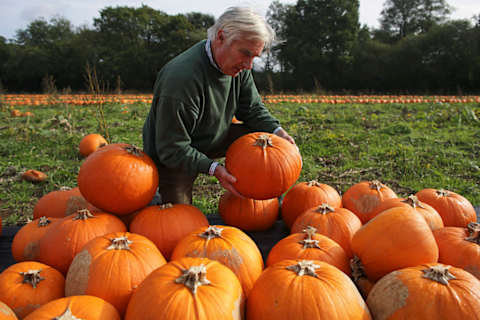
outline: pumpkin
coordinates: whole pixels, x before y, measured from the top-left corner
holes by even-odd
[[[323,261],[307,260],[283,260],[267,267],[255,284],[247,301],[247,320],[262,320],[266,319],[287,320],[295,319],[302,320],[321,319],[338,320],[371,319],[369,311],[362,297],[349,277],[335,267]]]
[[[362,264],[359,258],[355,256],[350,261],[351,276],[357,288],[361,294],[364,299],[367,299],[368,295],[376,282],[369,280],[366,275]]]
[[[18,318],[10,307],[4,303],[0,301],[0,320],[18,320]]]
[[[349,258],[353,256],[351,248],[351,240],[356,231],[362,226],[362,224],[359,218],[349,210],[344,208],[335,208],[325,203],[307,210],[297,218],[292,226],[291,233],[295,233],[300,232],[309,226],[315,227],[317,233],[327,236],[338,243],[342,247]]]
[[[55,268],[64,274],[66,274],[72,261],[75,256],[87,242],[99,236],[114,232],[122,232],[126,231],[126,227],[120,219],[113,215],[106,213],[98,213],[92,214],[86,208],[76,213],[58,220],[55,224],[55,228],[49,228],[40,240],[39,249],[40,247],[38,260]]]
[[[172,254],[172,261],[184,257],[204,257],[218,261],[230,268],[236,275],[239,279],[246,297],[247,297],[253,285],[262,272],[264,266],[261,253],[254,241],[246,234],[238,228],[230,226],[222,226],[218,225],[199,228],[186,236],[177,244]]]
[[[421,201],[426,203],[433,207],[439,214],[442,218],[444,226],[465,227],[471,222],[476,222],[477,220],[475,210],[470,202],[462,196],[452,191],[441,189],[437,190],[437,189],[426,188],[421,190],[416,193],[417,198]]]
[[[79,144],[79,153],[84,157],[86,157],[98,149],[107,145],[108,145],[108,143],[104,137],[102,135],[98,134],[88,134],[82,138]]]
[[[147,206],[152,199],[158,187],[158,171],[152,159],[141,150],[131,145],[118,143],[108,145],[89,155],[81,165],[77,179],[80,190],[85,199],[96,207],[110,213],[121,215],[126,215]]]
[[[438,261],[441,263],[454,266],[466,270],[476,277],[480,279],[480,224],[475,222],[470,222],[466,228],[456,227],[445,227],[432,231],[439,248],[439,257]]]
[[[12,255],[14,259],[18,262],[29,260],[34,261],[38,259],[39,251],[39,242],[46,232],[53,224],[53,222],[58,219],[54,218],[41,217],[34,220],[21,227],[16,233],[12,241],[11,248]]]
[[[240,282],[231,270],[219,262],[205,258],[194,258],[186,257],[178,260],[174,260],[155,270],[145,279],[133,294],[128,305],[124,320],[179,320],[232,320],[243,319],[244,299]]]
[[[418,214],[412,209],[405,207],[393,207],[385,211],[361,227],[354,235],[352,239],[352,252],[360,259],[369,280],[376,281],[388,273],[398,269],[428,263],[433,263],[438,261],[438,248],[431,230],[423,217]]]
[[[389,187],[377,180],[371,181],[362,181],[353,185],[346,190],[342,197],[342,201],[343,207],[351,211],[358,216],[363,224],[364,224],[370,220],[372,211],[384,200],[397,197],[396,193]]]
[[[130,231],[144,236],[153,241],[166,259],[170,260],[171,254],[178,242],[192,231],[209,225],[207,218],[199,209],[192,205],[186,204],[174,204],[168,203],[163,205],[149,206],[141,210],[133,219],[130,224]]]
[[[316,233],[316,228],[309,226],[299,233],[294,233],[282,239],[273,246],[268,255],[266,265],[270,266],[282,260],[292,259],[315,260],[326,262],[336,267],[348,275],[351,273],[349,263],[349,259],[342,247],[333,240],[323,235]]]
[[[408,207],[414,209],[418,213],[423,216],[429,226],[431,230],[433,230],[444,227],[442,218],[435,209],[426,203],[419,201],[415,195],[411,195],[406,198],[394,198],[388,199],[380,203],[371,213],[370,217],[373,218],[385,210],[392,207],[403,206]]]
[[[15,313],[18,318],[22,319],[40,306],[50,301],[64,296],[65,279],[61,273],[53,268],[45,264],[33,261],[26,261],[11,265],[0,274],[0,300],[9,306]]]
[[[22,174],[22,179],[31,182],[36,183],[45,181],[47,179],[47,175],[43,172],[37,170],[31,169],[27,170]]]
[[[49,192],[40,198],[36,203],[33,209],[33,218],[37,219],[43,216],[61,218],[72,214],[81,209],[87,209],[92,212],[100,211],[85,200],[86,199],[82,196],[78,187],[73,188],[63,187],[63,188]]]
[[[246,231],[263,231],[269,229],[274,224],[277,219],[279,211],[279,202],[277,198],[262,200],[258,200],[247,198],[241,198],[234,195],[227,190],[220,198],[218,207],[219,213],[222,219],[227,225],[234,226]]]
[[[308,182],[301,182],[292,187],[285,195],[282,201],[281,211],[283,220],[288,227],[291,228],[297,217],[307,210],[311,208],[325,203],[335,208],[342,207],[342,199],[338,192],[332,187],[326,184],[320,183],[317,181],[313,180]]]
[[[54,300],[42,306],[25,318],[23,320],[74,320],[78,319],[87,320],[122,320],[117,310],[109,303],[98,297],[86,295],[82,295],[80,296],[72,296]]]
[[[165,259],[153,242],[141,235],[125,232],[118,232],[101,236],[89,241],[75,257],[70,266],[66,277],[65,290],[65,296],[82,295],[93,295],[101,298],[115,306],[121,315],[124,314],[131,295],[138,286],[152,271],[166,263]]]
[[[231,144],[227,150],[225,160],[226,169],[236,178],[236,182],[232,184],[243,196],[259,200],[264,200],[278,197],[287,191],[296,181],[300,174],[302,166],[302,160],[297,146],[276,135],[263,132],[254,132],[240,137]]]
[[[472,275],[459,268],[438,264],[425,264],[417,266],[405,268],[389,273],[374,285],[367,299],[367,303],[374,319],[480,319],[480,281]]]

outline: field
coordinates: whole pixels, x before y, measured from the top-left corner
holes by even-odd
[[[354,183],[364,180],[378,179],[392,188],[400,196],[406,196],[425,188],[442,188],[462,194],[475,206],[480,206],[480,97],[426,96],[327,96],[305,95],[270,95],[264,97],[265,104],[282,125],[295,139],[303,157],[303,167],[300,182],[315,179],[334,187],[341,193]],[[83,160],[77,151],[80,138],[89,133],[101,133],[112,143],[123,142],[142,147],[141,130],[150,106],[151,95],[5,95],[0,95],[0,213],[4,225],[23,224],[32,216],[33,206],[42,195],[65,186],[74,187],[78,171]],[[194,190],[194,204],[206,214],[216,213],[218,200],[223,191],[214,178],[202,175],[197,179]],[[21,174],[29,168],[45,172],[49,178],[44,182],[36,184],[21,180]]]

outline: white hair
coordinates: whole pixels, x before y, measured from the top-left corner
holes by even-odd
[[[261,15],[255,12],[251,8],[245,7],[230,7],[220,16],[213,26],[210,27],[207,31],[208,37],[211,41],[215,40],[219,30],[222,30],[228,42],[240,38],[252,40],[259,40],[265,43],[264,47],[268,50],[275,39],[275,32]]]

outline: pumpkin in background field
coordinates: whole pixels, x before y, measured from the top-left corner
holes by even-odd
[[[62,188],[58,190],[52,191],[42,196],[36,203],[33,209],[33,218],[36,219],[43,216],[50,217],[62,218],[71,214],[72,214],[81,209],[87,209],[92,212],[99,211],[99,209],[95,208],[92,204],[88,203],[82,195],[78,187],[73,188]]]
[[[263,320],[267,319],[284,320],[290,319],[303,320],[321,319],[338,320],[366,320],[371,319],[369,311],[362,297],[349,277],[335,267],[325,262],[312,260],[283,260],[265,269],[265,270],[256,282],[247,300],[247,320]]]
[[[208,221],[204,214],[195,206],[187,204],[174,204],[169,203],[161,205],[149,206],[141,210],[133,219],[130,224],[130,232],[138,233],[153,241],[166,259],[169,260],[173,250],[179,241],[193,231],[199,228],[209,226]]]
[[[379,204],[387,199],[393,198],[397,198],[396,193],[389,187],[377,180],[371,181],[363,181],[353,185],[346,190],[342,197],[343,207],[348,209],[358,216],[363,224],[367,222],[372,218],[371,215],[373,211]]]
[[[115,306],[122,316],[125,312],[128,302],[133,292],[152,271],[166,263],[165,259],[153,242],[141,235],[125,232],[117,232],[98,237],[89,241],[75,257],[70,266],[66,277],[65,296],[80,295],[93,295],[101,298]]]
[[[11,308],[7,305],[1,301],[0,302],[0,320],[18,320],[17,316],[15,314]]]
[[[172,261],[184,257],[203,257],[218,261],[230,268],[236,275],[240,281],[246,297],[247,297],[255,282],[262,272],[264,266],[261,253],[254,241],[249,236],[239,229],[234,227],[217,225],[199,228],[186,236],[177,244],[172,254]]]
[[[82,138],[79,144],[79,153],[84,157],[86,157],[98,149],[107,145],[108,145],[108,143],[104,137],[102,135],[98,134],[88,134]]]
[[[63,320],[74,320],[78,319],[85,320],[122,320],[117,310],[109,303],[98,297],[86,295],[81,296],[74,296],[57,299],[50,302],[42,306],[25,318],[23,320],[50,320],[54,319]]]
[[[388,274],[377,282],[373,287],[367,299],[367,303],[374,319],[467,319],[471,320],[480,319],[480,281],[472,275],[460,268],[438,264],[426,264],[394,271]]]
[[[471,203],[464,197],[452,191],[442,189],[436,190],[438,189],[425,188],[416,193],[416,195],[419,200],[428,204],[436,210],[442,218],[445,227],[449,226],[460,227],[466,227],[468,223],[477,221],[476,213]]]
[[[36,183],[42,182],[46,180],[48,176],[43,172],[36,170],[32,169],[28,169],[30,170],[26,170],[22,175],[22,178],[23,180],[31,182]]]
[[[322,205],[310,208],[301,214],[295,221],[291,229],[291,233],[301,232],[310,225],[315,228],[317,233],[327,236],[338,243],[342,247],[349,258],[353,256],[351,248],[351,240],[354,234],[361,228],[362,224],[359,218],[349,210],[345,208],[334,208],[327,204],[322,204]]]
[[[107,212],[122,215],[128,214],[147,206],[152,199],[158,186],[158,174],[157,169],[152,159],[141,150],[129,144],[110,144],[96,151],[86,158],[82,164],[78,176],[78,185],[82,194],[86,200],[95,206]]]
[[[58,298],[64,297],[64,292],[65,280],[62,274],[55,269],[42,263],[31,261],[25,261],[10,266],[0,274],[0,300],[10,307],[20,319],[22,319],[45,303]]]
[[[243,136],[234,141],[227,150],[225,160],[226,169],[238,180],[233,185],[243,196],[258,200],[264,200],[278,197],[288,190],[296,181],[300,174],[302,166],[302,160],[297,146],[276,135],[263,132],[255,132]]]
[[[230,191],[226,191],[220,198],[218,207],[219,213],[222,219],[227,225],[234,226],[247,231],[263,231],[269,229],[276,222],[279,212],[279,202],[277,198],[262,200],[258,200],[247,198],[241,198],[234,195]]]
[[[128,305],[125,320],[159,320],[236,320],[243,319],[244,310],[244,298],[239,280],[231,270],[219,262],[205,258],[194,258],[187,257],[171,261],[165,265],[153,271],[141,284],[133,294]]]
[[[417,213],[412,209],[405,207],[394,207],[384,211],[359,229],[353,236],[351,247],[353,252],[360,260],[363,266],[365,273],[370,280],[376,281],[388,273],[398,269],[428,263],[434,263],[438,261],[438,248],[431,230],[427,224],[424,218]]]
[[[283,199],[281,208],[282,218],[288,227],[291,228],[297,217],[307,210],[311,208],[325,203],[335,208],[342,207],[342,199],[338,192],[332,187],[326,184],[319,183],[318,181],[313,180],[308,182],[301,182],[292,187],[285,195]]]

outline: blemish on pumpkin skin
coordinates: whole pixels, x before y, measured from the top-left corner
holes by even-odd
[[[235,248],[228,250],[220,250],[208,253],[205,249],[204,251],[196,250],[192,251],[186,254],[186,256],[191,257],[205,257],[214,260],[218,261],[226,265],[232,270],[236,273],[240,268],[243,263],[243,259],[239,253]]]
[[[92,258],[90,254],[87,250],[83,250],[75,256],[69,269],[66,277],[65,286],[65,296],[80,295],[84,295],[87,289],[89,276],[90,267]]]
[[[38,257],[39,251],[39,243],[38,241],[34,241],[27,244],[24,248],[23,253],[23,257],[27,260],[34,260]]]
[[[40,304],[28,304],[30,305],[20,306],[22,307],[12,308],[12,309],[16,315],[20,319],[21,319],[31,313],[37,309],[42,305]]]
[[[398,271],[394,271],[377,282],[370,293],[367,298],[367,305],[375,319],[376,320],[382,320],[387,319],[393,315],[398,310],[404,307],[406,304],[409,293],[408,289],[398,277]]]
[[[13,315],[12,311],[5,306],[4,305],[0,305],[0,314],[2,314],[8,316]]]
[[[369,212],[376,208],[379,203],[379,199],[377,196],[373,195],[364,195],[357,199],[352,199],[353,203],[354,202],[355,206],[359,211],[359,212],[364,214]]]

